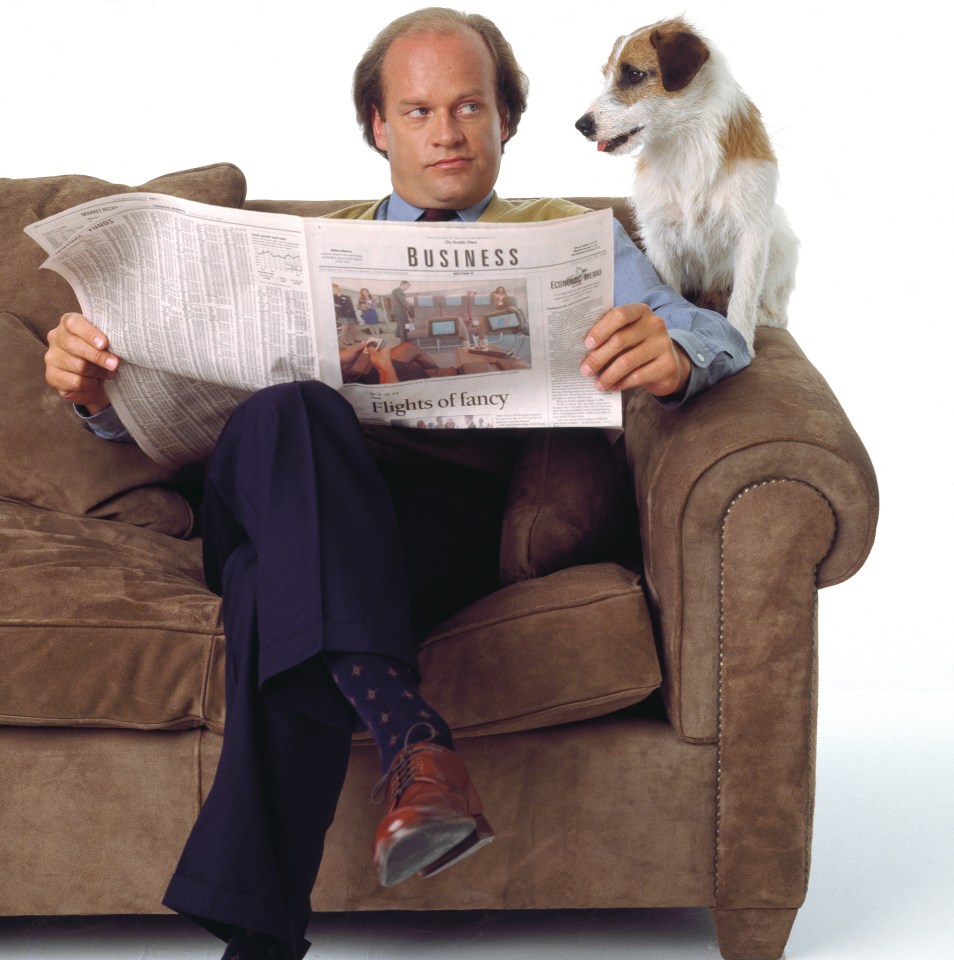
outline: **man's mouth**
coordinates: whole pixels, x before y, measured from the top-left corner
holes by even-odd
[[[463,156],[454,156],[452,157],[446,157],[434,162],[430,165],[438,169],[449,169],[465,165],[471,158]]]
[[[627,133],[622,134],[610,140],[600,140],[597,145],[598,151],[611,153],[627,142],[633,136],[639,133],[644,128],[641,126],[637,126]]]

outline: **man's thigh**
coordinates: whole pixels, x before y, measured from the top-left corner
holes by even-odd
[[[413,626],[418,637],[439,622],[476,600],[494,591],[499,585],[499,556],[501,529],[507,494],[506,481],[481,472],[449,464],[437,463],[421,464],[380,463],[381,470],[393,498],[404,552],[410,595]],[[368,572],[370,584],[378,576],[387,576],[389,572],[372,568]]]

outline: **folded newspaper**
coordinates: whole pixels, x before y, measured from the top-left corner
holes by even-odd
[[[579,371],[585,332],[612,305],[613,249],[611,211],[536,223],[398,223],[301,217],[217,207],[162,195],[130,193],[82,204],[25,228],[49,256],[44,265],[70,281],[85,315],[109,337],[110,349],[123,359],[118,376],[106,385],[110,400],[134,439],[151,458],[168,466],[188,463],[207,457],[233,407],[255,390],[280,382],[317,379],[341,391],[362,421],[421,428],[477,428],[575,426],[620,427],[620,395],[599,393]]]

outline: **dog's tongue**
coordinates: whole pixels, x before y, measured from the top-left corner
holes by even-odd
[[[598,141],[597,147],[598,151],[603,152],[606,150],[608,145],[610,141],[600,140],[602,141]]]

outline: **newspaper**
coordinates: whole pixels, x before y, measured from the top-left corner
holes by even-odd
[[[218,207],[156,194],[130,193],[82,204],[25,228],[49,256],[44,265],[70,281],[85,315],[109,337],[110,349],[123,359],[117,377],[106,384],[110,400],[133,438],[151,458],[170,467],[206,458],[232,409],[253,391],[281,382],[317,379],[341,391],[363,422],[426,428],[579,426],[620,427],[622,414],[619,394],[600,394],[580,372],[585,331],[612,305],[613,247],[610,210],[538,223],[399,223],[294,216]]]

